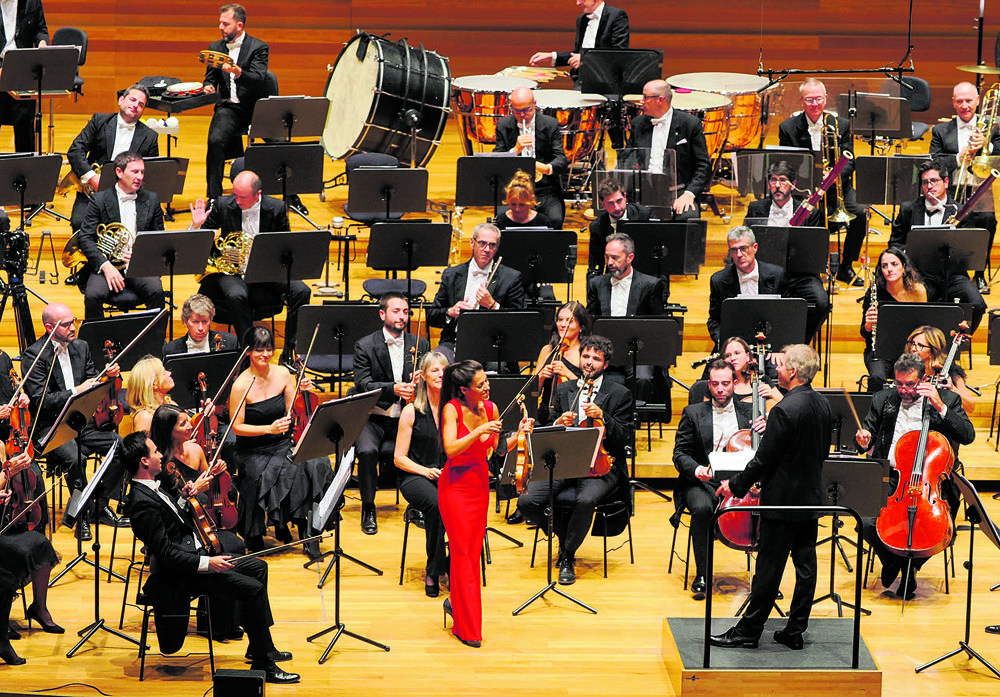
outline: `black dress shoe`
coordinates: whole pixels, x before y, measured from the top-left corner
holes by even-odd
[[[880,579],[884,588],[888,588],[898,577],[901,569],[900,565],[894,561],[884,562],[881,572]]]
[[[245,631],[241,628],[237,627],[228,631],[223,634],[222,639],[226,641],[239,641],[243,639],[245,635]]]
[[[318,540],[312,540],[314,541],[306,542],[303,546],[303,553],[312,561],[318,559],[323,556],[320,549]]]
[[[275,650],[270,651],[266,654],[267,659],[274,663],[282,662],[292,660],[293,656],[291,652],[285,651],[280,651],[275,649]],[[250,661],[251,657],[248,651],[245,655],[246,659]]]
[[[84,518],[80,518],[77,523],[76,530],[76,535],[80,540],[85,542],[92,540],[92,534],[90,525]]]
[[[846,284],[851,284],[856,275],[853,269],[850,265],[841,265],[836,275],[836,280]]]
[[[574,563],[572,559],[565,559],[560,565],[558,577],[558,583],[561,585],[571,585],[575,583],[576,577],[574,567]]]
[[[1000,625],[990,625],[985,627],[985,632],[993,634],[1000,634]]]
[[[292,535],[286,524],[283,526],[275,526],[275,532],[274,537],[282,544],[290,544],[293,540]]]
[[[706,596],[707,585],[705,575],[697,575],[691,585],[691,588],[693,599],[698,600],[704,600]]]
[[[269,667],[263,668],[265,675],[265,679],[267,683],[280,684],[292,684],[300,681],[300,675],[295,673],[287,672],[273,664]]]
[[[722,634],[710,636],[710,645],[723,648],[758,648],[759,637],[752,637],[744,635],[734,626]]]
[[[523,523],[525,519],[521,512],[519,510],[515,510],[515,512],[507,516],[506,520],[507,524],[515,525]]]
[[[895,592],[896,597],[903,597],[905,591],[905,600],[911,600],[915,597],[917,585],[915,578],[915,570],[911,569],[909,577],[903,581],[901,581]]]
[[[775,631],[773,637],[775,642],[780,643],[793,650],[802,650],[804,647],[804,642],[801,634],[789,633],[784,630],[778,630],[780,631]]]
[[[9,641],[16,640],[20,640],[22,637],[20,633],[16,630],[12,628],[8,628],[8,632],[7,637]],[[989,629],[986,630],[989,631]]]
[[[364,533],[368,535],[375,535],[378,530],[376,508],[374,504],[362,504],[362,511],[361,528]]]
[[[106,504],[100,513],[100,521],[102,524],[109,525],[113,527],[130,527],[130,522],[128,518],[123,516],[119,516]]]

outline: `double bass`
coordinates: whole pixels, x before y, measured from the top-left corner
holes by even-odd
[[[941,483],[950,473],[955,461],[955,454],[946,436],[930,430],[932,403],[924,398],[921,428],[904,434],[897,441],[894,452],[895,467],[899,474],[899,483],[876,520],[876,530],[883,544],[900,557],[928,558],[943,550],[950,544],[954,534],[954,526],[948,503],[941,495]],[[954,335],[954,339],[943,367],[929,382],[936,389],[942,375],[948,375],[965,334],[963,325]]]

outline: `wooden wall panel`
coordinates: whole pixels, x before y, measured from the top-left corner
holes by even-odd
[[[573,1],[467,0],[456,2],[417,0],[285,0],[275,3],[248,4],[248,31],[270,43],[272,69],[278,74],[284,94],[322,94],[328,67],[357,29],[409,40],[450,58],[453,76],[492,72],[506,66],[524,64],[533,51],[570,48],[577,9]],[[653,47],[665,50],[665,74],[699,71],[755,72],[761,47],[765,68],[869,68],[896,63],[905,55],[908,1],[816,0],[779,0],[694,3],[676,0],[634,0],[618,3],[630,11],[633,47]],[[68,112],[85,113],[111,108],[114,90],[144,75],[171,75],[187,80],[199,79],[203,71],[196,54],[219,35],[216,26],[218,2],[203,0],[168,0],[145,4],[122,0],[45,0],[49,31],[64,25],[80,26],[90,33],[90,52],[82,73],[87,82],[84,99],[59,105]],[[932,5],[917,4],[913,19],[913,58],[919,75],[932,82],[934,102],[929,118],[950,114],[950,87],[965,76],[953,67],[976,60],[975,6],[964,0],[942,0]],[[998,21],[992,16],[986,24],[985,56],[991,64]]]

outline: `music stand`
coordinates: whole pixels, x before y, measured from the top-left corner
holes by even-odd
[[[496,360],[498,372],[503,372],[503,366],[507,363],[515,364],[530,361],[537,357],[538,347],[546,342],[547,336],[543,327],[542,312],[534,310],[511,310],[505,311],[474,310],[461,312],[457,319],[455,361],[467,359],[482,360],[484,356],[490,356]]]
[[[738,297],[724,299],[721,306],[720,339],[727,337],[738,336],[751,343],[758,332],[762,332],[766,335],[769,343],[776,350],[785,345],[803,343],[806,339],[805,334],[807,303],[803,298],[778,298],[743,296]]]
[[[734,167],[738,192],[741,197],[751,195],[760,200],[770,195],[767,180],[767,172],[771,165],[783,161],[797,173],[797,183],[804,187],[817,185],[813,152],[803,148],[779,148],[753,149],[739,150],[735,155]]]
[[[637,369],[640,364],[668,367],[676,366],[676,359],[682,352],[683,332],[680,318],[655,316],[651,317],[600,317],[594,322],[593,333],[607,338],[612,342],[617,365],[626,365],[626,356],[630,371],[625,379],[632,382],[629,389],[634,395]],[[672,500],[670,496],[637,479],[635,475],[635,456],[633,452],[631,475],[629,485],[640,487],[668,501]],[[668,375],[671,381],[675,379]]]
[[[965,620],[965,634],[964,641],[959,641],[959,647],[927,663],[914,668],[916,673],[963,652],[976,659],[992,672],[996,677],[1000,678],[1000,671],[970,647],[970,631],[974,559],[974,541],[976,528],[983,532],[994,546],[1000,547],[1000,531],[989,517],[984,505],[972,483],[960,473],[953,472],[952,477],[966,504],[966,518],[970,522],[969,547],[969,559],[964,565],[967,570],[967,590]]]
[[[40,48],[13,48],[5,53],[3,57],[4,70],[0,74],[0,91],[9,93],[16,99],[36,98],[36,111],[33,120],[37,154],[42,155],[42,117],[43,111],[42,98],[47,94],[67,94],[73,90],[78,67],[80,49],[74,46],[48,46]]]
[[[884,506],[889,495],[889,475],[890,465],[887,459],[871,459],[855,456],[830,457],[824,462],[821,483],[821,490],[828,504],[834,506],[844,506],[855,511],[860,517],[876,517]],[[836,554],[839,549],[849,572],[854,572],[842,547],[839,530],[842,525],[838,514],[834,512],[831,527],[831,535],[816,542],[816,548],[827,542],[831,542],[829,585],[828,593],[813,600],[813,606],[825,600],[833,600],[837,607],[838,617],[843,617],[843,606],[870,616],[870,611],[847,602],[835,591]],[[848,542],[857,545],[854,541],[844,537]]]
[[[174,297],[174,278],[176,274],[185,275],[202,273],[214,243],[214,231],[206,229],[178,231],[138,231],[133,244],[131,256],[124,274],[126,278],[151,277],[162,277],[165,272],[169,279],[167,295],[172,306]],[[168,323],[169,338],[173,341],[173,323]]]
[[[310,369],[310,362],[324,360],[322,357],[336,355],[339,375],[344,376],[344,356],[349,355],[353,357],[354,345],[360,339],[377,330],[382,326],[378,311],[378,306],[368,303],[338,303],[318,305],[307,305],[300,308],[297,341],[296,346],[307,345],[315,328],[319,327],[310,361],[306,363],[306,368]],[[342,396],[343,381],[338,381],[338,397]],[[318,366],[311,369],[316,370]]]
[[[891,205],[894,212],[896,207],[906,201],[913,201],[921,195],[918,168],[921,163],[927,161],[928,156],[907,157],[897,156],[857,156],[854,161],[855,173],[855,187],[858,205]]]
[[[815,391],[826,398],[831,408],[832,413],[831,430],[831,442],[834,446],[835,452],[852,455],[857,453],[856,435],[858,427],[844,391],[837,388],[814,388]],[[873,397],[870,393],[851,392],[850,398],[859,417],[863,419],[870,408]]]
[[[658,277],[668,278],[672,275],[698,275],[701,267],[705,262],[707,220],[698,219],[682,222],[656,222],[622,221],[621,230],[633,238],[635,252],[634,267],[641,272]]]
[[[540,429],[527,435],[528,455],[533,465],[532,474],[537,476],[543,465],[547,473],[549,486],[549,496],[546,510],[548,545],[547,572],[547,585],[511,613],[516,616],[535,601],[543,597],[547,592],[552,591],[594,614],[598,611],[558,588],[552,574],[553,564],[554,510],[554,481],[587,477],[596,459],[599,445],[604,432],[603,428],[579,428],[567,429],[560,427],[554,430]]]
[[[943,278],[943,288],[947,287],[949,277],[953,274],[964,274],[968,271],[985,271],[989,250],[989,232],[982,228],[925,227],[912,229],[907,237],[906,251],[914,265],[926,276],[938,275]]]
[[[123,372],[131,370],[138,361],[147,355],[157,356],[161,355],[166,335],[166,328],[169,321],[169,313],[164,313],[156,323],[136,344],[133,349],[122,355],[122,350],[144,330],[162,310],[149,310],[97,319],[87,319],[81,323],[77,338],[88,344],[93,362],[98,371],[102,371],[109,362],[105,352],[106,342],[110,341],[112,349],[115,353],[114,362],[118,364]]]
[[[405,271],[406,279],[406,293],[408,300],[412,303],[412,271],[425,266],[447,266],[453,229],[449,223],[437,223],[398,221],[384,221],[373,224],[370,229],[370,238],[367,250],[367,267],[383,271]]]
[[[288,195],[319,193],[323,188],[323,176],[324,154],[322,146],[317,142],[297,143],[259,143],[248,146],[244,158],[244,169],[255,172],[261,179],[263,193],[269,195],[280,194],[282,201],[286,203]],[[319,231],[319,226],[294,207],[289,207]]]
[[[751,225],[758,245],[757,259],[783,268],[786,274],[811,274],[820,275],[826,271],[829,254],[829,245],[830,231],[825,227],[800,226],[795,228],[771,226],[765,225]]]
[[[882,305],[878,310],[878,327],[873,356],[893,362],[903,353],[908,335],[916,327],[926,325],[937,327],[947,336],[964,320],[963,309],[958,304],[939,303],[893,303]]]
[[[905,98],[891,96],[884,94],[857,92],[853,91],[849,94],[839,94],[836,101],[839,114],[851,114],[852,122],[861,128],[856,130],[865,131],[870,141],[870,154],[874,156],[876,135],[893,140],[909,140],[912,136],[910,104]]]
[[[672,219],[673,213],[672,208],[680,186],[677,182],[676,171],[676,150],[667,148],[664,152],[662,172],[658,173],[648,171],[650,148],[617,149],[615,170],[598,171],[594,179],[593,197],[596,204],[600,201],[596,193],[604,179],[613,178],[620,183],[629,201],[650,207],[654,218]]]
[[[348,195],[347,209],[352,217],[365,216],[379,216],[384,214],[384,218],[398,217],[406,213],[422,213],[426,211],[427,205],[428,171],[422,168],[376,167],[359,167],[351,171]]]
[[[658,49],[594,49],[581,50],[580,57],[579,81],[583,93],[615,94],[620,100],[623,95],[640,93],[647,82],[662,78],[663,51]]]
[[[529,299],[537,300],[539,296],[538,284],[545,283],[557,284],[562,283],[567,284],[567,299],[570,295],[577,258],[577,235],[575,231],[565,230],[555,230],[535,231],[520,229],[509,229],[503,232],[498,255],[503,257],[504,265],[521,272],[522,282],[526,284]]]
[[[520,170],[533,175],[535,168],[535,158],[515,155],[511,152],[485,153],[459,157],[457,161],[455,205],[461,207],[473,207],[492,206],[494,219],[498,216],[504,187],[512,180],[516,172]]]
[[[329,99],[325,97],[281,96],[276,95],[261,99],[255,104],[250,132],[254,139],[280,139],[289,141],[294,137],[320,137],[323,132],[329,107]]]
[[[185,353],[169,355],[163,359],[164,368],[171,372],[176,388],[171,394],[175,402],[184,409],[200,409],[199,398],[200,394],[198,379],[200,373],[206,377],[207,395],[214,396],[242,354],[238,349],[225,351],[189,354]],[[230,382],[218,397],[218,404],[227,405],[231,388]]]
[[[319,278],[328,259],[330,239],[328,231],[324,230],[294,232],[262,232],[254,236],[244,276],[245,283],[283,283],[286,289],[284,301],[287,307],[287,294],[292,281]]]
[[[389,652],[389,647],[347,629],[340,616],[341,581],[340,560],[342,556],[364,566],[368,566],[346,555],[340,547],[340,514],[335,512],[336,505],[342,497],[347,480],[342,470],[352,465],[341,463],[341,447],[352,445],[362,431],[371,409],[378,402],[379,390],[373,390],[365,393],[327,402],[319,406],[312,416],[298,443],[290,455],[293,463],[301,463],[309,459],[334,455],[338,464],[338,485],[330,496],[324,496],[325,503],[313,518],[314,529],[325,530],[327,519],[332,515],[334,519],[334,550],[306,563],[307,567],[329,556],[333,557],[318,586],[322,588],[326,578],[335,566],[335,621],[333,625],[306,638],[310,642],[332,631],[336,632],[319,659],[320,665],[326,661],[336,641],[344,634]]]
[[[180,211],[171,207],[172,197],[182,195],[189,163],[189,159],[167,156],[144,158],[145,172],[143,182],[143,189],[155,192],[165,208],[164,216],[167,221],[174,221],[174,213],[181,212],[188,213],[187,208]],[[109,162],[102,167],[100,190],[105,190],[113,187],[118,182],[115,173],[114,162]]]

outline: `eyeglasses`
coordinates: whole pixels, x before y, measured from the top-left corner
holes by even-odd
[[[654,94],[650,95],[644,94],[642,95],[642,99],[643,101],[650,100],[654,100],[664,98],[662,95]]]
[[[929,345],[915,341],[911,340],[906,342],[905,346],[908,348],[912,348],[915,347],[919,349],[932,349]]]
[[[943,179],[939,178],[929,178],[921,180],[921,186],[932,186],[937,184],[943,182]]]
[[[786,184],[792,183],[787,177],[770,177],[768,180],[769,183]]]
[[[807,97],[802,99],[802,101],[808,104],[815,104],[824,103],[827,99],[825,95],[823,96]]]
[[[498,242],[488,242],[481,240],[477,239],[474,240],[474,244],[483,249],[498,249]]]
[[[728,248],[731,255],[737,255],[748,254],[751,249],[752,249],[751,245],[742,245]]]

